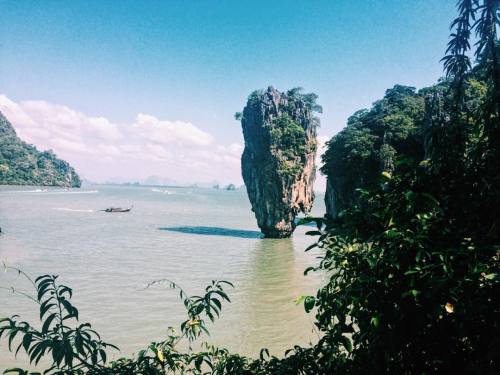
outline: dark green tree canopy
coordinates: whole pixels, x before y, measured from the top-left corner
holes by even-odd
[[[377,183],[381,171],[392,171],[397,155],[403,155],[417,162],[424,157],[423,136],[423,127],[425,115],[425,95],[437,88],[424,89],[418,92],[412,87],[397,85],[386,91],[384,98],[374,103],[370,110],[365,109],[357,111],[348,119],[347,126],[327,143],[327,150],[322,157],[324,165],[321,170],[328,178],[336,189],[336,206],[340,209],[348,206],[355,198],[355,188],[370,186]]]

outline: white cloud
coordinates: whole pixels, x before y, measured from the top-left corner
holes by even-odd
[[[45,101],[25,101],[16,103],[4,95],[0,95],[0,109],[13,124],[21,137],[28,142],[36,144],[42,139],[48,140],[53,138],[66,141],[85,143],[85,138],[90,138],[103,141],[109,141],[121,138],[122,136],[117,125],[112,123],[103,117],[90,117],[82,113],[62,105],[53,104]],[[41,144],[48,147],[52,146],[53,141],[45,142]]]
[[[16,103],[8,98],[8,97],[4,95],[0,95],[0,107],[3,113],[11,122],[19,124],[19,126],[34,126],[35,122],[25,113],[21,106]]]
[[[137,115],[135,124],[132,127],[132,131],[144,138],[156,143],[167,145],[172,143],[189,146],[207,146],[213,142],[213,137],[192,124],[188,122],[176,121],[163,121],[153,116],[141,113]]]
[[[89,151],[85,144],[84,144],[80,142],[76,142],[70,139],[58,138],[52,138],[50,142],[51,145],[53,149],[63,151],[78,153],[88,153]]]
[[[88,121],[89,130],[91,129],[98,135],[103,139],[112,140],[116,140],[122,138],[122,135],[119,130],[117,125],[109,122],[106,118],[102,117],[89,117],[87,123]]]
[[[237,143],[233,143],[227,146],[218,146],[218,151],[234,157],[240,159],[244,148],[245,147],[241,144]]]
[[[140,152],[142,148],[141,147],[140,145],[130,144],[125,144],[120,146],[121,150],[125,153],[130,154],[135,154]]]
[[[164,146],[152,144],[147,144],[145,147],[145,152],[149,153],[154,157],[159,160],[167,160],[171,158],[172,154],[163,147]]]
[[[111,158],[115,158],[120,156],[123,154],[117,146],[104,144],[99,144],[97,147],[97,151],[103,155]]]
[[[97,181],[105,181],[115,178],[123,180],[143,180],[152,175],[164,176],[182,182],[194,182],[218,180],[222,183],[242,183],[240,172],[240,161],[243,145],[236,143],[226,145],[216,144],[213,136],[189,122],[162,120],[152,115],[141,113],[130,123],[115,123],[104,117],[90,116],[66,106],[38,100],[15,102],[4,95],[0,95],[0,109],[13,125],[20,138],[42,150],[52,149],[57,155],[71,163],[82,176]]]

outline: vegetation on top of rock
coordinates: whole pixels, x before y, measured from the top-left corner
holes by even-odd
[[[81,181],[75,171],[67,162],[57,158],[51,150],[42,152],[38,151],[35,147],[24,142],[18,138],[14,129],[4,116],[0,111],[0,184],[11,185],[28,185],[51,186],[80,187]]]
[[[285,93],[282,93],[279,103],[279,111],[268,119],[264,124],[268,132],[268,139],[270,150],[276,158],[278,166],[277,172],[285,176],[292,176],[298,173],[305,163],[308,154],[316,151],[317,144],[316,139],[309,139],[305,129],[310,127],[316,129],[319,125],[319,120],[316,116],[309,115],[307,120],[312,123],[304,125],[304,119],[299,119],[300,113],[304,108],[311,113],[322,113],[322,107],[316,102],[318,97],[315,93],[303,93],[303,88],[297,87],[289,90]],[[255,106],[259,106],[265,98],[266,92],[263,90],[256,90],[249,95],[247,105]],[[235,114],[235,119],[240,120],[244,117],[241,111]]]
[[[305,102],[312,112],[323,113],[323,107],[317,103],[318,95],[314,93],[303,93],[304,89],[301,87],[296,87],[287,91],[287,97],[294,99],[289,101],[289,104],[293,107],[297,100]],[[320,122],[317,122],[318,127]]]
[[[316,141],[310,141],[308,142],[304,128],[295,121],[285,112],[278,117],[272,120],[269,125],[269,133],[271,148],[271,152],[278,158],[278,172],[285,176],[297,174],[305,164],[308,153],[315,151]]]

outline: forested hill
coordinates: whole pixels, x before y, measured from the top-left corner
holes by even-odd
[[[414,87],[397,85],[387,90],[383,98],[375,102],[371,109],[359,110],[350,117],[345,128],[328,142],[326,151],[322,158],[324,163],[322,171],[328,178],[327,188],[325,201],[328,217],[334,217],[341,211],[352,205],[359,194],[357,188],[373,187],[379,183],[380,175],[383,171],[392,172],[398,157],[404,156],[417,163],[424,158],[424,138],[426,117],[425,98],[444,90],[445,84],[436,85],[416,91]]]
[[[19,138],[11,124],[0,111],[0,185],[27,185],[50,186],[80,187],[81,181],[74,169],[65,161],[57,158],[55,154],[51,151],[40,152],[35,147],[24,142]]]

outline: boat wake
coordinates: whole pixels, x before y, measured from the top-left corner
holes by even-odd
[[[98,193],[98,190],[87,190],[83,191],[69,190],[35,189],[31,190],[8,190],[0,192],[0,194],[40,194],[40,193],[53,195],[56,194],[93,194]]]
[[[63,208],[53,208],[53,210],[63,211],[76,212],[95,212],[95,210],[87,209],[81,209]]]
[[[168,195],[170,195],[174,194],[173,192],[169,191],[166,189],[163,190],[161,189],[154,188],[150,190],[153,192],[160,193]]]
[[[94,194],[100,192],[97,190],[77,191],[69,190],[65,190],[61,191],[58,190],[54,191],[46,192],[49,194]]]
[[[43,193],[48,192],[48,189],[35,189],[33,190],[17,190],[5,191],[5,193]]]

